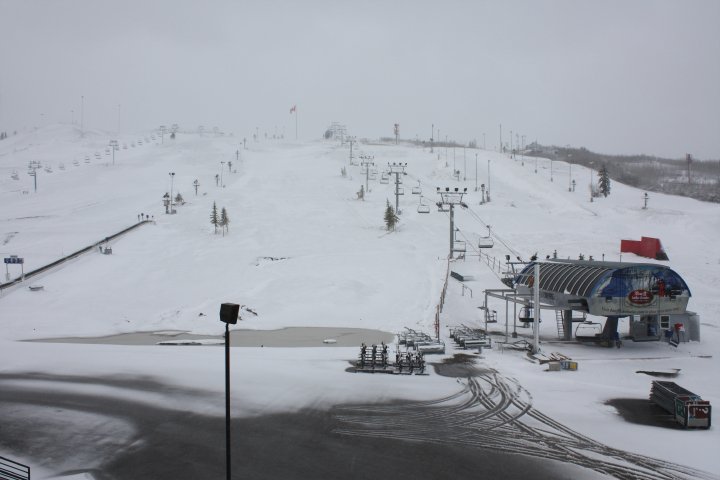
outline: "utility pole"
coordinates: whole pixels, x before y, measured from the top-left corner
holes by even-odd
[[[445,205],[449,206],[450,218],[450,239],[449,254],[448,258],[452,258],[453,253],[455,250],[454,246],[455,240],[454,213],[454,206],[457,205],[467,208],[467,205],[462,202],[463,197],[467,192],[467,188],[463,188],[462,192],[457,186],[452,191],[448,186],[443,190],[439,187],[437,187],[437,192],[440,196],[440,201],[436,203],[441,208]]]
[[[175,172],[169,172],[169,173],[171,180],[170,199],[169,197],[170,205],[170,214],[174,213],[173,202],[173,188]]]
[[[116,140],[111,140],[109,143],[110,148],[112,149],[113,161],[113,165],[115,165],[115,152],[119,147],[118,141]]]
[[[368,190],[369,170],[370,166],[375,164],[371,161],[375,158],[373,157],[375,156],[364,155],[360,156],[361,160],[361,166],[365,167],[366,173],[366,178],[365,191],[366,193],[370,190]]]
[[[499,150],[501,154],[503,150],[502,145],[502,124],[500,124],[500,141]]]
[[[479,190],[478,189],[478,164],[477,166],[478,158],[478,153],[475,153],[475,191]]]
[[[488,202],[490,202],[490,192],[489,194],[490,188],[490,159],[488,159],[488,168],[487,181],[486,200]]]
[[[219,162],[221,163],[220,180],[220,184],[221,188],[224,186],[223,183],[223,174],[224,166],[225,162],[223,161]]]
[[[432,124],[432,131],[430,139],[430,153],[433,153],[433,149],[434,133],[434,124]]]
[[[399,209],[399,196],[404,194],[404,191],[400,191],[400,184],[399,175],[401,174],[405,175],[405,168],[407,167],[407,163],[387,163],[390,170],[390,173],[395,175],[395,196],[396,200],[395,211],[396,215],[400,215],[401,213]]]

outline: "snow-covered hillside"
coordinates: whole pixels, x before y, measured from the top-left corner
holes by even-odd
[[[399,145],[356,145],[353,156],[371,155],[378,172],[362,202],[355,195],[366,179],[359,166],[349,164],[349,149],[330,142],[258,142],[243,149],[238,137],[181,134],[174,140],[151,139],[150,134],[121,135],[114,165],[104,150],[112,136],[99,131],[80,136],[78,129],[58,125],[10,137],[0,143],[0,253],[24,257],[27,272],[135,224],[142,213],[155,220],[112,242],[113,255],[91,252],[49,273],[0,293],[0,372],[40,372],[93,375],[144,374],[182,385],[222,390],[220,349],[29,343],[18,340],[172,330],[218,335],[224,330],[216,315],[222,302],[240,303],[258,314],[245,313],[237,328],[266,330],[294,326],[360,327],[395,332],[407,327],[431,331],[447,265],[449,218],[435,207],[436,187],[467,188],[467,209],[456,208],[458,238],[469,239],[466,259],[453,261],[453,268],[475,276],[472,298],[452,281],[441,323],[445,325],[479,325],[483,288],[502,288],[498,274],[477,257],[476,239],[492,229],[496,246],[483,252],[497,259],[557,254],[561,258],[589,257],[618,261],[620,239],[661,238],[671,265],[687,282],[693,294],[689,308],[701,315],[702,342],[670,347],[665,344],[626,344],[621,350],[549,343],[545,349],[565,353],[580,361],[580,371],[549,374],[513,353],[485,352],[486,363],[523,383],[540,409],[597,440],[658,458],[672,451],[676,461],[717,473],[720,461],[708,453],[720,446],[717,429],[687,433],[625,424],[603,400],[618,397],[647,397],[651,380],[634,373],[642,369],[683,368],[678,383],[720,405],[720,383],[717,379],[720,306],[720,255],[714,245],[720,230],[720,205],[653,193],[645,211],[641,191],[613,182],[610,196],[590,202],[588,184],[597,172],[559,162],[549,162],[523,159],[475,149],[428,149]],[[428,398],[453,388],[453,379],[432,376],[426,379],[350,378],[343,371],[356,349],[321,347],[314,349],[235,349],[232,361],[255,367],[236,373],[248,388],[234,394],[244,399],[238,415],[339,403],[348,399]],[[380,173],[392,162],[407,163],[399,227],[388,233],[382,220],[387,200],[394,205],[393,182],[379,184]],[[209,219],[213,203],[226,208],[231,222],[227,235],[215,234]],[[171,190],[185,198],[176,215],[166,215],[161,198]],[[29,161],[40,161],[36,193],[26,169]],[[556,337],[554,321],[543,322],[542,339],[551,343]],[[272,374],[287,382],[282,394],[262,379]],[[476,182],[489,188],[491,202],[483,204],[476,188]],[[498,331],[504,330],[504,307],[498,304]],[[432,207],[429,215],[416,212],[420,201]],[[18,265],[9,265],[11,278],[19,274]],[[578,184],[575,192],[567,191],[571,178]],[[29,291],[28,284],[43,285],[42,291]],[[622,261],[644,261],[626,253]],[[423,195],[410,194],[419,184]],[[302,367],[290,372],[289,362]]]

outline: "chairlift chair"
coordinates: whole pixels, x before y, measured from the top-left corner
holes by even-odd
[[[412,190],[412,194],[419,195],[422,193],[421,187],[420,185],[420,181],[418,181],[418,186],[413,187]]]
[[[384,172],[382,174],[379,182],[382,184],[389,184],[389,179],[388,175]]]
[[[430,212],[430,206],[428,205],[423,203],[423,198],[424,197],[420,196],[419,203],[417,208],[417,212],[423,214],[429,214]]]
[[[518,320],[522,322],[522,323],[526,325],[529,323],[534,322],[533,311],[533,307],[523,306],[520,311],[518,315]]]
[[[494,245],[494,241],[491,236],[485,237],[481,236],[479,239],[478,248],[492,248]]]

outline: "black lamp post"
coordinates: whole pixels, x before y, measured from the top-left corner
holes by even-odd
[[[226,412],[226,479],[231,480],[231,452],[230,415],[230,347],[229,324],[236,324],[238,319],[240,305],[231,303],[222,303],[220,310],[220,320],[225,323],[225,390]]]

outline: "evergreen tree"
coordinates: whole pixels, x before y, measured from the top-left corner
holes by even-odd
[[[392,206],[390,205],[389,200],[386,200],[386,208],[384,216],[384,220],[388,231],[394,230],[397,223],[399,219],[396,214]]]
[[[176,136],[175,132],[172,132],[170,136],[170,137],[173,141],[176,137]]]
[[[178,193],[175,198],[175,203],[178,204],[182,204],[184,203],[184,199],[180,193]]]
[[[217,226],[219,225],[220,219],[218,213],[217,207],[215,202],[213,202],[213,205],[211,213],[211,224],[213,224],[215,229],[215,235],[217,232]]]
[[[225,232],[229,230],[228,228],[230,221],[226,210],[224,206],[221,210],[220,218],[219,223],[223,230],[223,237],[225,233]]]
[[[598,173],[599,177],[598,186],[600,193],[602,193],[604,197],[608,196],[610,192],[610,183],[609,172],[604,164]]]

